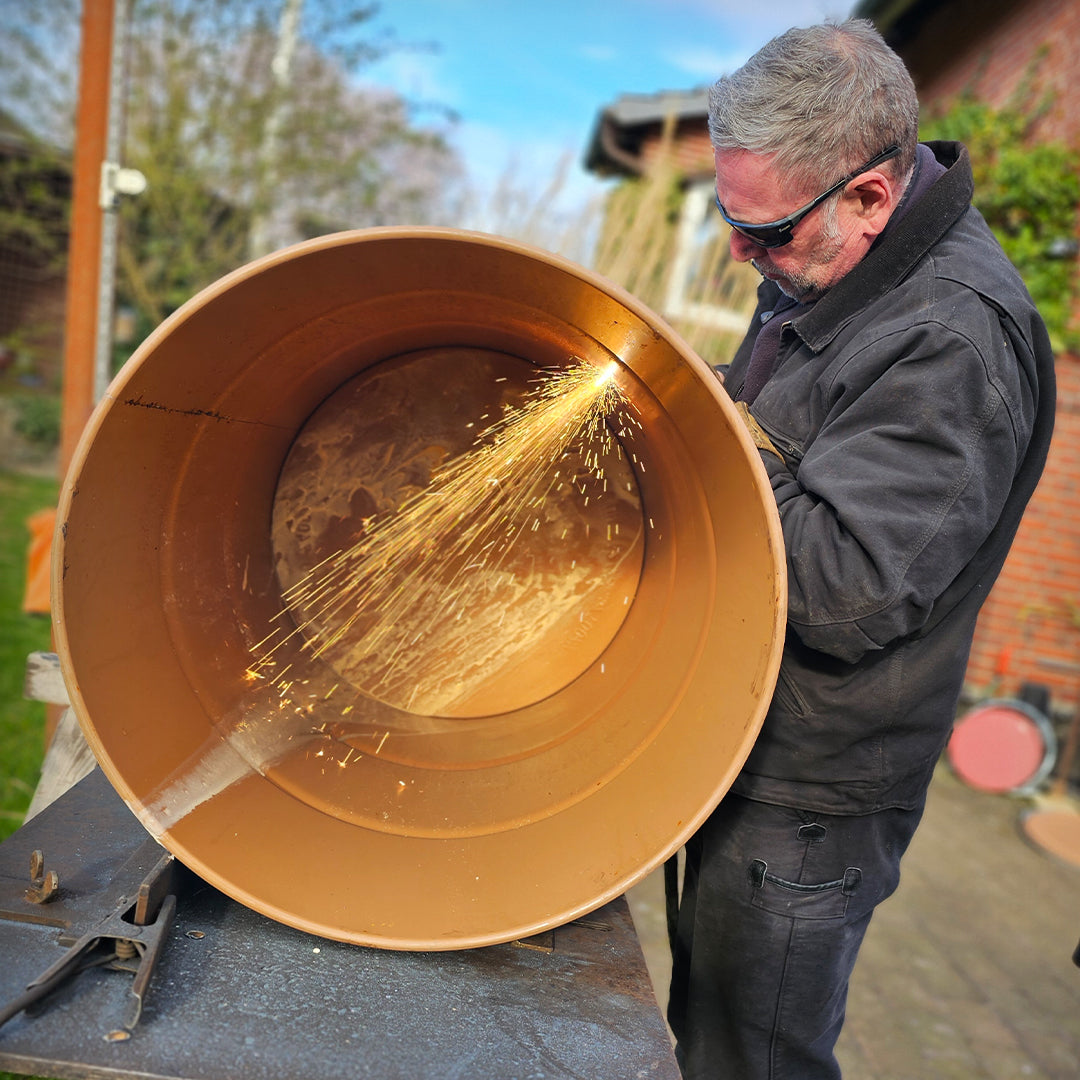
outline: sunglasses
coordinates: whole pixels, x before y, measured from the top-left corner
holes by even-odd
[[[794,227],[804,218],[827,199],[857,177],[899,154],[900,145],[894,144],[846,176],[810,202],[786,217],[771,222],[756,224],[736,221],[730,217],[720,202],[718,193],[715,197],[716,204],[723,219],[730,227],[761,247],[772,248],[783,246],[791,241]]]

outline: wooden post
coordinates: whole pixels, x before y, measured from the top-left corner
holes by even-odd
[[[73,186],[67,275],[59,466],[59,479],[65,478],[83,430],[96,403],[95,374],[103,228],[103,210],[101,204],[101,178],[108,138],[115,0],[82,0],[80,67],[73,174]],[[45,738],[47,747],[60,721],[63,710],[55,704],[47,704]]]
[[[115,0],[83,0],[81,31],[80,68],[66,302],[60,456],[59,465],[61,478],[66,474],[85,424],[95,405],[95,352],[97,344],[103,215],[100,199],[101,175],[107,146]]]

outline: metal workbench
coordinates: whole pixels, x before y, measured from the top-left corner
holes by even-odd
[[[178,889],[175,913],[167,903],[156,914],[160,950],[137,1021],[133,1023],[132,973],[95,966],[66,979],[46,997],[0,1026],[0,1069],[57,1078],[158,1077],[179,1080],[316,1080],[345,1077],[540,1080],[568,1077],[616,1080],[643,1077],[675,1080],[679,1075],[626,903],[620,898],[586,918],[529,941],[464,951],[427,953],[376,950],[318,938],[279,924],[233,901],[176,865],[190,879]],[[157,848],[99,770],[94,772],[0,845],[0,1010],[131,896],[131,885],[164,850]],[[312,866],[312,888],[333,868]]]

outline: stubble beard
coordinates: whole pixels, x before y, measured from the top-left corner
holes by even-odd
[[[833,283],[830,279],[824,283],[819,271],[831,265],[843,249],[843,239],[837,236],[824,242],[815,252],[809,264],[804,268],[797,270],[784,270],[771,264],[766,260],[752,260],[751,264],[763,277],[767,274],[781,277],[775,283],[785,295],[801,303],[805,303],[819,299]]]

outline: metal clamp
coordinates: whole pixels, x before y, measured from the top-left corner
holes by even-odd
[[[143,880],[134,896],[122,896],[112,912],[72,944],[61,958],[27,986],[26,991],[0,1010],[0,1026],[82,971],[95,967],[104,967],[134,974],[129,996],[130,1004],[128,1016],[121,1029],[111,1034],[110,1038],[127,1038],[138,1024],[154,967],[174,917],[177,899],[173,891],[161,897],[163,890],[171,887],[174,858],[166,854]]]

